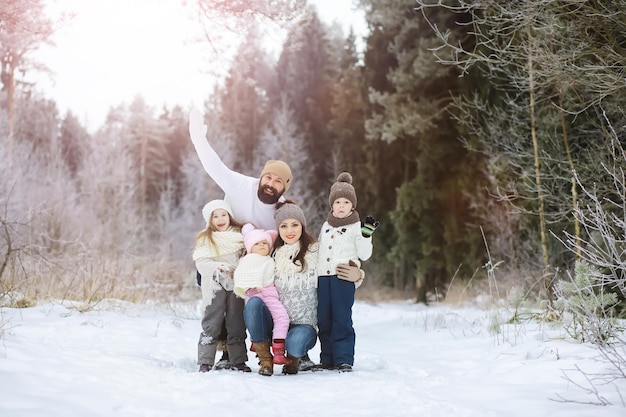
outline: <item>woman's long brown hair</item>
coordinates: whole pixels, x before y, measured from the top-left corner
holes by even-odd
[[[298,253],[292,261],[296,265],[298,265],[297,261],[299,261],[301,266],[301,271],[304,271],[306,269],[306,265],[305,256],[309,249],[310,245],[314,243],[315,239],[313,236],[306,232],[306,228],[304,224],[300,224],[302,225],[302,233],[299,241],[300,243],[300,249]],[[285,243],[279,233],[275,243],[274,250],[286,244]],[[296,202],[288,199],[283,202],[276,203],[276,211],[285,204],[293,204],[297,206]],[[277,227],[278,230],[278,224]]]

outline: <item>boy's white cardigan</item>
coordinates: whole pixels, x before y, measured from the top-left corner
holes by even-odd
[[[317,269],[318,276],[336,275],[336,268],[338,264],[348,264],[351,259],[360,268],[362,261],[369,259],[372,254],[373,248],[372,239],[362,236],[360,222],[356,222],[345,226],[333,227],[326,221],[322,226],[319,237],[319,257]]]

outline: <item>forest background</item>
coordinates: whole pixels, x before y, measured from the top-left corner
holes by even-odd
[[[372,215],[382,222],[374,237],[374,256],[364,264],[368,279],[359,296],[380,297],[382,293],[426,303],[445,298],[456,283],[464,291],[499,293],[513,289],[525,299],[552,303],[560,280],[576,281],[576,265],[591,265],[592,292],[607,290],[618,298],[610,305],[624,305],[626,192],[624,141],[625,133],[626,1],[484,1],[356,0],[352,3],[364,11],[369,33],[362,39],[323,22],[305,0],[264,2],[188,1],[209,25],[234,21],[246,29],[228,72],[206,99],[203,110],[209,130],[207,137],[228,167],[256,177],[267,159],[283,159],[291,165],[295,179],[288,196],[303,205],[311,232],[316,235],[327,213],[328,190],[340,171],[352,172],[361,216]],[[43,298],[83,299],[87,305],[112,297],[133,301],[193,297],[194,268],[190,256],[195,234],[202,228],[201,206],[222,194],[202,168],[188,136],[188,108],[177,106],[154,109],[139,96],[131,103],[112,106],[103,125],[90,134],[71,111],[61,116],[55,103],[24,77],[43,68],[32,53],[49,39],[58,23],[46,16],[41,0],[3,2],[0,6],[0,54],[2,58],[0,128],[0,296],[13,305],[30,305]],[[259,21],[282,22],[287,37],[277,59],[264,49]],[[219,47],[218,40],[206,38],[207,48]]]

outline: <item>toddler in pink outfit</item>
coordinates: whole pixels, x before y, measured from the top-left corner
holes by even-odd
[[[278,234],[275,230],[256,229],[252,224],[248,223],[242,227],[243,241],[247,254],[240,259],[234,273],[234,292],[247,301],[250,297],[258,297],[262,299],[270,312],[274,323],[272,348],[275,364],[285,364],[287,361],[285,357],[285,340],[289,326],[289,317],[287,312],[280,300],[277,290],[274,284],[274,260],[270,255],[273,245]]]

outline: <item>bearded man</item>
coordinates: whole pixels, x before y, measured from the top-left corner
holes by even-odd
[[[205,170],[208,174],[224,192],[224,200],[231,205],[234,219],[243,224],[252,223],[258,228],[269,230],[275,229],[274,215],[276,202],[284,201],[283,195],[289,188],[293,179],[290,168],[285,162],[278,160],[269,160],[266,164],[258,178],[247,176],[231,170],[225,165],[206,139],[207,127],[204,123],[202,114],[194,108],[189,115],[189,133],[199,158]]]

